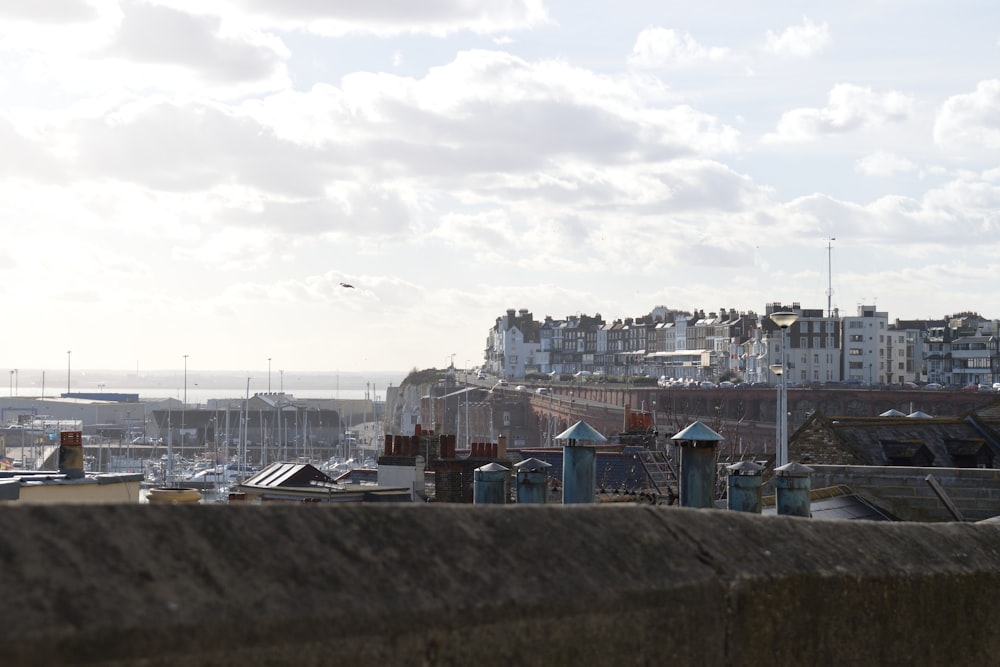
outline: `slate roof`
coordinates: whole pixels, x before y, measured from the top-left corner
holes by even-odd
[[[817,412],[810,416],[790,438],[789,449],[794,454],[809,451],[808,441],[821,437],[841,451],[849,454],[853,464],[874,466],[907,464],[906,460],[913,459],[912,465],[928,465],[938,467],[966,467],[968,457],[985,456],[1000,465],[1000,400],[963,417],[946,418],[930,417],[918,419],[905,417],[829,417]],[[807,463],[824,464],[823,460],[795,455],[791,456]],[[917,462],[922,458],[929,458],[930,462]]]
[[[812,519],[827,520],[860,520],[883,521],[898,521],[899,519],[856,493],[850,487],[840,486],[815,489],[810,492],[810,510]],[[765,500],[771,501],[762,509],[762,514],[777,514],[772,497]]]
[[[351,484],[341,485],[317,468],[309,464],[276,462],[268,466],[236,487],[238,491],[259,495],[266,500],[316,501],[333,502],[368,502],[383,501],[402,502],[409,501],[410,491],[404,488],[365,486]]]

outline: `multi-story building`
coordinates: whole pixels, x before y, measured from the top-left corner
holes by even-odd
[[[763,330],[759,323],[750,333],[749,337],[739,345],[740,351],[740,365],[742,377],[748,382],[753,383],[768,382],[771,377],[768,360],[768,343],[764,336]]]
[[[522,309],[516,313],[514,309],[509,309],[504,316],[498,317],[494,326],[489,333],[485,355],[485,365],[492,372],[501,377],[508,378],[525,377],[526,368],[537,367],[536,357],[541,351],[539,328],[528,309]]]
[[[874,384],[888,383],[886,354],[887,350],[886,336],[888,328],[888,313],[877,310],[876,306],[859,305],[857,315],[844,317],[841,323],[843,339],[843,378],[845,382],[869,385]]]
[[[997,348],[997,321],[985,319],[975,313],[963,313],[947,319],[952,334],[951,343],[952,370],[951,375],[951,384],[955,386],[990,385],[997,380],[998,367]]]
[[[946,385],[950,383],[951,375],[951,330],[943,322],[928,328],[924,342],[925,377],[928,382],[937,384]]]
[[[762,336],[767,362],[762,364],[758,361],[755,365],[759,373],[773,365],[781,363],[781,331],[767,316],[776,312],[795,312],[798,316],[797,321],[789,327],[787,333],[787,380],[796,384],[808,384],[841,381],[841,333],[836,311],[829,316],[824,315],[823,309],[803,309],[797,302],[788,307],[777,302],[766,305],[765,316],[761,322]],[[777,378],[769,373],[769,381],[776,382]]]
[[[927,370],[928,362],[925,356],[929,348],[928,335],[931,323],[927,321],[914,320],[902,321],[897,318],[889,327],[887,334],[887,357],[889,381],[893,384],[919,383],[927,380]]]
[[[743,372],[742,343],[749,337],[751,329],[747,326],[753,317],[754,326],[756,317],[754,313],[749,313],[745,316],[734,309],[722,309],[714,328],[712,348],[713,353],[714,371],[717,377],[728,376],[746,377]]]
[[[925,375],[927,381],[949,386],[964,386],[972,384],[991,384],[1000,380],[1000,362],[998,358],[997,321],[984,319],[973,313],[964,313],[941,320],[928,323],[923,348]]]
[[[955,386],[990,385],[997,381],[997,340],[995,336],[978,333],[970,335],[957,337],[951,342],[952,364],[951,384]]]
[[[605,322],[600,316],[575,315],[559,321],[547,316],[542,323],[535,322],[527,309],[507,311],[489,332],[486,353],[486,368],[506,378],[519,378],[530,372],[549,373],[600,372],[614,376],[659,375],[690,381],[735,375],[750,382],[777,380],[768,368],[781,360],[781,335],[768,316],[777,311],[794,311],[799,317],[786,333],[788,380],[800,385],[842,380],[854,384],[898,384],[927,381],[951,385],[1000,382],[999,322],[967,313],[937,321],[888,322],[888,314],[871,305],[859,305],[857,315],[841,317],[839,312],[768,303],[763,317],[726,308],[717,313],[675,311],[659,305],[647,315]]]

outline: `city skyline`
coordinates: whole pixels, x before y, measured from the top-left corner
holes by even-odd
[[[643,315],[652,308],[755,311],[775,302],[851,314],[863,303],[898,319],[936,319],[967,310],[994,317],[993,276],[1000,271],[1000,173],[994,156],[1000,144],[998,52],[1000,7],[982,1],[801,3],[760,7],[713,0],[695,4],[631,0],[613,3],[553,0],[333,3],[214,0],[65,0],[0,6],[0,207],[9,223],[0,255],[0,289],[14,323],[6,328],[0,368],[161,369],[274,369],[369,372],[480,364],[489,327],[509,308],[527,308],[538,318],[600,313],[607,320]]]

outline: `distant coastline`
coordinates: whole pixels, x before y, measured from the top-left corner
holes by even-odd
[[[364,398],[365,394],[374,394],[383,401],[388,386],[399,386],[409,371],[336,372],[322,371],[284,371],[272,370],[269,378],[266,370],[257,372],[188,370],[186,380],[183,370],[136,372],[81,369],[70,371],[69,387],[72,392],[111,393],[137,393],[143,398],[182,398],[185,392],[189,403],[203,402],[207,398],[228,398],[245,396],[249,379],[249,394],[282,391],[300,398]],[[42,370],[18,370],[15,384],[13,373],[8,390],[12,396],[41,396],[43,379]],[[56,397],[67,390],[67,374],[65,368],[62,372],[46,370],[44,377],[44,396]]]

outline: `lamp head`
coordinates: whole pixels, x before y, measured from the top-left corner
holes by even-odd
[[[798,314],[793,312],[774,312],[769,315],[770,319],[779,327],[782,329],[786,329],[795,323],[798,319]]]
[[[768,367],[772,373],[780,377],[783,373],[784,368],[782,364],[773,364]]]

